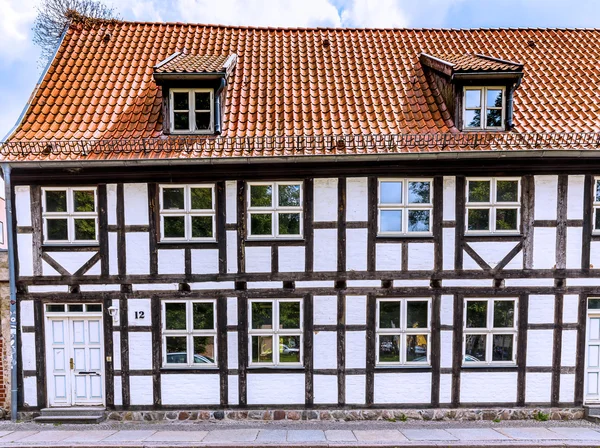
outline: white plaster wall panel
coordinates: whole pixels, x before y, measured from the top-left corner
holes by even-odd
[[[463,269],[466,270],[483,270],[468,253],[463,250]]]
[[[454,270],[455,262],[455,228],[443,228],[442,231],[443,236],[442,241],[443,270]]]
[[[546,403],[550,402],[551,396],[551,389],[552,373],[530,373],[532,372],[526,374],[525,402],[530,403]]]
[[[129,368],[132,370],[148,370],[152,369],[152,355],[153,351],[152,342],[152,334],[149,332],[129,332]]]
[[[107,184],[107,221],[108,225],[117,225],[116,208],[117,210],[117,194],[116,192],[117,188],[117,184]]]
[[[337,375],[313,375],[313,382],[314,404],[338,404],[338,390]]]
[[[505,287],[514,286],[520,287],[531,286],[538,286],[536,287],[550,286],[548,287],[554,286],[554,278],[547,279],[539,278],[512,278],[514,279],[506,278],[505,281]]]
[[[37,406],[37,378],[33,376],[29,377],[23,377],[23,396],[24,404],[32,407]]]
[[[88,276],[97,276],[101,275],[101,263],[102,262],[98,261],[83,275]]]
[[[366,296],[346,296],[346,312],[345,317],[347,325],[366,325],[366,304],[367,300]]]
[[[46,276],[50,276],[59,275],[61,274],[52,267],[44,260],[42,260],[42,275]]]
[[[117,407],[122,405],[122,381],[121,376],[115,376],[114,379],[114,403]]]
[[[441,355],[440,364],[442,368],[451,368],[453,359],[453,345],[452,347],[453,339],[453,331],[440,331]]]
[[[238,375],[228,375],[228,405],[235,405],[239,404],[239,379]]]
[[[160,249],[158,252],[158,274],[181,274],[185,272],[185,253],[183,249]]]
[[[272,282],[266,281],[264,282],[247,282],[247,289],[278,289],[283,288],[283,282]]]
[[[21,345],[22,367],[23,370],[36,370],[35,343],[35,333],[21,333]]]
[[[394,280],[393,282],[393,286],[394,288],[399,287],[430,287],[431,282],[429,281],[431,280]]]
[[[518,243],[512,242],[470,242],[469,245],[488,265],[493,268],[497,266],[505,257]]]
[[[333,288],[334,286],[334,282],[332,281],[296,281],[295,283],[296,289],[301,288]]]
[[[337,271],[337,229],[314,229],[314,265],[313,267],[315,272],[326,271]]]
[[[129,326],[152,326],[151,313],[151,299],[128,299],[128,322]]]
[[[227,273],[238,273],[238,260],[237,231],[226,231],[227,247],[226,246],[227,260]]]
[[[126,271],[128,275],[144,275],[150,273],[149,266],[149,261],[150,257],[149,250],[149,234],[145,232],[138,232],[134,233],[125,233],[126,249]]]
[[[552,366],[552,354],[553,334],[553,330],[529,330],[527,337],[527,367],[540,366]]]
[[[153,380],[152,376],[130,376],[130,405],[153,405],[153,386],[152,382]],[[162,399],[164,400],[166,394],[162,393]]]
[[[346,334],[345,354],[346,368],[350,369],[353,368],[366,368],[366,332],[362,331],[348,331]]]
[[[567,212],[567,219],[583,219],[584,210],[583,209],[584,187],[584,183],[585,175],[569,175],[568,180]]]
[[[365,404],[366,398],[366,375],[346,375],[346,389],[345,394],[346,404]]]
[[[315,369],[337,369],[337,333],[333,331],[320,331],[314,332],[313,343],[313,361]]]
[[[368,221],[368,178],[348,178],[346,181],[346,221]]]
[[[577,323],[578,319],[579,295],[564,295],[563,300],[563,323]]]
[[[408,243],[408,270],[432,270],[434,267],[434,243]]]
[[[346,229],[346,266],[348,271],[367,271],[367,251],[368,229]]]
[[[238,369],[238,332],[227,332],[227,360],[229,369]]]
[[[148,191],[146,183],[127,183],[123,185],[124,205],[124,211],[125,225],[149,225]]]
[[[29,285],[28,288],[28,292],[33,293],[38,293],[59,292],[65,292],[65,293],[69,291],[69,287],[66,285]]]
[[[562,403],[573,403],[575,396],[575,374],[561,374],[560,379],[559,402]]]
[[[388,243],[384,244],[376,244],[376,270],[381,271],[400,271],[402,267],[402,245],[394,243]]]
[[[456,178],[453,176],[443,176],[443,220],[451,221],[456,219],[455,207],[456,197]]]
[[[118,254],[117,256],[118,248],[117,250],[118,245],[117,232],[108,232],[108,249],[109,271],[109,275],[118,275]]]
[[[556,263],[556,228],[534,228],[533,261],[533,269],[553,269]]]
[[[581,227],[567,227],[566,248],[566,269],[581,269],[582,251],[582,237],[583,231]]]
[[[570,287],[575,286],[600,286],[600,279],[598,278],[567,278],[566,281],[566,285]]]
[[[600,241],[592,241],[590,247],[590,268],[600,269]]]
[[[558,177],[557,175],[534,175],[535,192],[534,220],[553,220],[557,219],[557,199]]]
[[[180,288],[178,283],[168,283],[164,284],[152,283],[150,284],[132,284],[132,288],[134,292],[139,291],[167,291],[169,290],[176,291]]]
[[[374,378],[374,402],[378,404],[393,403],[431,403],[431,373],[404,373],[400,374],[390,373],[383,373],[379,374],[375,373]]]
[[[250,273],[271,272],[271,247],[265,246],[267,247],[245,247],[245,254],[246,272]]]
[[[227,325],[238,325],[238,303],[237,297],[227,297]]]
[[[193,374],[163,374],[161,377],[161,398],[164,405],[185,405],[220,404],[220,382],[218,374],[205,374],[201,375]]]
[[[97,253],[93,252],[81,251],[83,252],[46,252],[50,256],[65,269],[72,274],[76,272],[79,269]]]
[[[448,374],[440,374],[440,395],[439,399],[441,404],[446,404],[452,402],[452,375]]]
[[[347,280],[346,283],[348,288],[359,287],[373,287],[377,288],[381,287],[381,280]]]
[[[334,178],[326,178],[324,179],[314,179],[313,189],[314,191],[314,221],[318,222],[323,221],[337,221],[338,205],[338,179]]]
[[[34,311],[33,306],[34,302],[31,300],[24,300],[20,302],[20,321],[21,327],[28,326],[34,326]]]
[[[229,282],[193,282],[189,284],[191,290],[214,290],[221,291],[229,289],[235,289],[235,282],[231,281]]]
[[[441,325],[453,325],[453,317],[454,299],[454,295],[441,295],[440,311],[440,315]]]
[[[237,181],[226,181],[225,184],[226,206],[226,223],[231,224],[237,223]]]
[[[247,401],[249,405],[270,404],[303,404],[305,401],[305,374],[256,374],[248,373],[247,378]]]
[[[313,321],[314,325],[337,325],[337,296],[314,296],[313,301]]]
[[[113,366],[115,370],[121,370],[121,345],[120,332],[113,332]]]
[[[515,402],[517,398],[517,372],[463,372],[461,376],[460,401],[464,403],[479,403],[508,402]]]
[[[33,276],[33,263],[32,240],[32,234],[16,234],[17,246],[17,255],[19,270],[19,276]]]
[[[279,268],[279,272],[305,272],[305,258],[306,248],[303,246],[281,246],[278,248]]]
[[[193,274],[211,274],[219,272],[219,253],[218,249],[199,249],[195,250],[191,250],[191,268]]]
[[[523,261],[523,251],[520,251],[505,265],[504,270],[519,269],[523,269],[524,264]]]
[[[555,295],[532,295],[529,297],[528,312],[528,323],[554,323],[554,317]]]
[[[576,365],[577,345],[577,330],[563,330],[562,336],[561,355],[561,366],[568,367],[573,367]]]
[[[15,198],[15,210],[17,226],[32,226],[31,217],[31,195],[29,186],[17,186],[14,188]]]

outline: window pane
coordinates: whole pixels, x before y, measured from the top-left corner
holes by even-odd
[[[402,232],[402,210],[380,210],[380,232]]]
[[[600,309],[600,299],[595,298],[592,298],[588,299],[588,309]]]
[[[488,89],[487,92],[487,107],[502,107],[502,90],[498,89]]]
[[[174,106],[174,110],[188,110],[189,108],[189,93],[187,92],[174,92],[173,95]]]
[[[181,216],[164,216],[163,221],[164,228],[163,233],[165,238],[185,238],[185,217]]]
[[[211,119],[211,113],[209,112],[195,112],[195,122],[196,130],[208,130],[210,129]]]
[[[102,305],[98,304],[88,304],[86,307],[86,311],[89,312],[101,312],[102,310]]]
[[[67,212],[67,206],[66,191],[45,191],[46,207],[46,212]]]
[[[486,335],[467,335],[465,342],[465,355],[464,362],[474,362],[485,361],[486,343]]]
[[[272,302],[252,302],[251,308],[252,316],[251,329],[273,329],[273,306]]]
[[[481,110],[466,110],[465,113],[465,127],[469,128],[467,127],[477,128],[481,127]]]
[[[280,363],[301,363],[300,354],[300,336],[280,336],[279,339],[279,359]]]
[[[430,182],[408,182],[408,204],[425,203],[430,203]]]
[[[59,304],[61,305],[51,304],[47,304],[46,307],[46,311],[49,312],[64,312],[65,310],[65,305]]]
[[[517,209],[496,209],[496,230],[517,230],[518,226],[518,213]]]
[[[250,234],[253,235],[272,235],[272,213],[264,214],[251,213]]]
[[[400,313],[401,303],[398,301],[380,301],[379,304],[379,328],[400,328]]]
[[[400,335],[379,335],[379,362],[400,362]]]
[[[186,319],[186,303],[165,303],[165,330],[187,330]]]
[[[300,206],[300,185],[278,185],[278,191],[279,199],[278,197],[279,206]]]
[[[518,181],[502,181],[498,180],[496,184],[497,194],[497,202],[518,202]]]
[[[210,98],[210,92],[196,92],[195,95],[195,109],[198,110],[209,110],[211,109]]]
[[[501,127],[502,125],[502,111],[499,109],[488,109],[487,111],[487,115],[486,126],[489,127]]]
[[[203,303],[193,303],[193,329],[198,330],[210,330],[214,329],[214,304],[211,302],[207,302]]]
[[[468,230],[480,231],[485,230],[489,230],[489,219],[490,209],[468,209]]]
[[[278,215],[279,219],[279,235],[300,235],[300,213],[281,213]]]
[[[68,311],[71,312],[83,312],[83,304],[74,304],[72,305],[68,305]]]
[[[390,182],[386,181],[380,183],[380,204],[402,204],[402,182]]]
[[[491,190],[490,185],[492,181],[483,180],[479,181],[468,181],[468,202],[479,202],[490,203],[490,194]]]
[[[496,328],[514,327],[514,320],[515,302],[510,300],[503,300],[501,301],[494,301],[494,315],[493,326]]]
[[[95,195],[94,191],[73,191],[74,207],[74,212],[95,212]]]
[[[163,188],[163,203],[162,205],[164,210],[182,210],[185,208],[184,199],[184,187],[179,187],[177,188]]]
[[[469,301],[465,303],[467,308],[466,323],[466,328],[487,328],[487,311],[488,301]]]
[[[406,362],[427,362],[427,349],[428,339],[427,335],[406,335]]]
[[[191,209],[196,210],[210,210],[213,208],[212,199],[212,188],[190,188],[191,196]]]
[[[428,301],[407,301],[407,329],[414,328],[427,328],[428,324]]]
[[[174,115],[174,129],[177,130],[189,130],[189,116],[188,112],[175,112]]]
[[[300,318],[300,309],[301,305],[300,302],[279,302],[279,329],[299,329],[301,325]]]
[[[513,335],[493,335],[492,361],[513,361]]]
[[[600,213],[597,211],[600,210],[596,208],[594,209],[595,217],[595,228],[596,230],[600,230]]]
[[[47,219],[47,240],[68,240],[68,228],[67,219]]]
[[[191,216],[192,234],[192,238],[211,238],[213,235],[213,220],[212,216]]]
[[[184,336],[166,336],[166,348],[167,364],[187,364],[187,338]]]
[[[214,364],[215,355],[215,351],[214,336],[194,336],[193,339],[194,346],[193,363],[196,364]]]
[[[600,181],[596,181],[595,201],[596,202],[600,202]]]
[[[96,240],[96,222],[94,218],[90,219],[74,219],[75,236],[75,240]]]
[[[430,210],[408,210],[408,232],[428,232],[430,229]]]
[[[465,104],[467,108],[477,107],[481,107],[481,90],[466,90],[465,97]]]
[[[250,205],[253,207],[272,207],[272,185],[250,185]]]
[[[271,363],[273,360],[273,336],[252,336],[252,361],[255,363]]]

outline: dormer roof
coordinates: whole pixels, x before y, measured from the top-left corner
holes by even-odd
[[[420,53],[420,62],[424,65],[435,70],[439,71],[452,78],[459,77],[467,77],[470,75],[475,75],[480,78],[484,77],[497,78],[498,76],[505,77],[517,77],[522,76],[523,72],[524,64],[517,62],[498,58],[481,54],[449,54],[433,55],[425,53]]]
[[[237,54],[199,54],[175,52],[154,66],[154,76],[156,80],[178,77],[189,79],[196,76],[211,76],[218,75],[227,77],[234,68],[237,61]]]

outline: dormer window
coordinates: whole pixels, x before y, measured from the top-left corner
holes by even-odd
[[[171,132],[176,133],[213,133],[214,121],[213,107],[214,103],[213,98],[214,93],[213,89],[170,89]]]
[[[464,87],[463,116],[464,130],[502,130],[505,117],[505,87]]]

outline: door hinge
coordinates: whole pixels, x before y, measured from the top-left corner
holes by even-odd
[[[74,368],[74,362],[73,358],[70,358],[69,365],[70,363],[70,369],[73,370]]]

